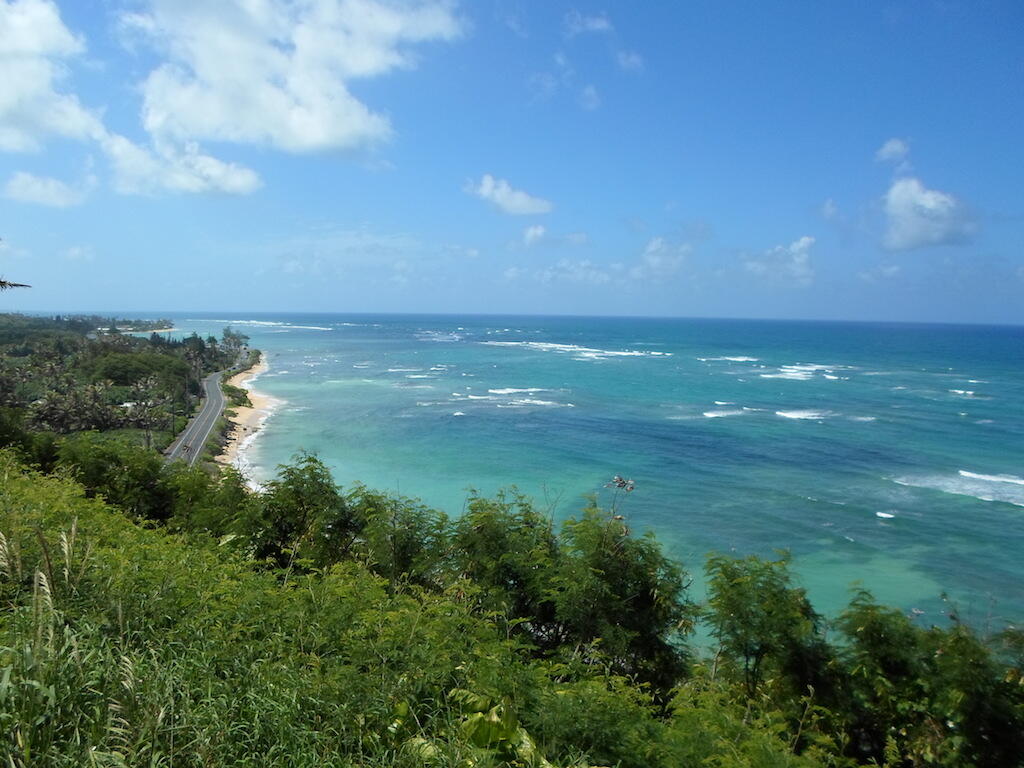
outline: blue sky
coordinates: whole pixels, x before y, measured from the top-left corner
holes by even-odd
[[[34,285],[0,297],[2,309],[171,311],[182,310],[603,314],[1024,323],[1024,149],[1024,6],[1017,2],[822,3],[413,1],[357,0],[0,0],[0,276]]]

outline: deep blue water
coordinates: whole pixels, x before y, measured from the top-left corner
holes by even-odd
[[[458,515],[471,487],[487,494],[513,484],[560,519],[575,513],[588,493],[618,507],[636,531],[652,529],[676,558],[698,571],[708,551],[769,554],[784,548],[818,607],[834,614],[857,581],[884,600],[936,620],[953,605],[976,625],[1024,618],[1024,327],[1001,327],[661,319],[226,314],[181,315],[175,324],[187,332],[218,333],[229,322],[269,354],[271,368],[254,386],[283,402],[246,452],[247,471],[259,482],[300,449],[319,453],[344,485],[353,481],[409,495]],[[634,493],[617,495],[603,485],[617,472],[636,481]]]

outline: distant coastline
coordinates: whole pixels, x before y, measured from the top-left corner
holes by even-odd
[[[176,327],[162,327],[160,328],[149,329],[147,328],[142,329],[126,328],[119,328],[117,332],[119,333],[137,336],[146,336],[150,334],[167,334],[181,332],[181,329]]]
[[[253,381],[270,369],[266,353],[262,353],[257,363],[252,367],[233,376],[227,383],[232,386],[246,390],[252,407],[241,406],[230,409],[227,417],[232,423],[231,433],[222,453],[216,459],[220,464],[233,466],[242,471],[249,467],[245,454],[269,417],[281,401],[252,389]]]

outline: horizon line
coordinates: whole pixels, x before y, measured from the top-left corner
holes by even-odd
[[[648,315],[616,314],[608,315],[561,313],[469,312],[403,312],[339,311],[254,310],[168,310],[90,310],[20,309],[16,310],[0,310],[0,314],[70,315],[75,316],[95,315],[107,318],[136,319],[141,320],[160,319],[160,315],[208,314],[301,315],[396,317],[443,317],[484,318],[495,317],[640,320],[681,320],[704,321],[801,323],[873,325],[922,325],[967,327],[1024,328],[1024,322],[872,319],[777,317],[752,317],[701,315]]]

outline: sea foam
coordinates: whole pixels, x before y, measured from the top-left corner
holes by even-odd
[[[777,372],[759,374],[760,378],[798,380],[802,381],[809,380],[820,374],[833,380],[839,378],[833,374],[834,370],[845,366],[799,363],[783,365],[778,368]]]
[[[208,320],[201,320],[201,322],[223,323],[227,325],[238,325],[281,330],[306,330],[329,331],[334,329],[331,327],[306,325],[300,325],[279,321],[247,320],[225,320],[212,319]]]
[[[828,417],[828,412],[813,410],[790,410],[788,411],[776,411],[775,414],[783,418],[801,420],[821,420]]]
[[[1024,507],[1024,478],[1011,475],[992,475],[959,470],[956,475],[942,475],[914,476],[893,478],[893,482],[901,485],[941,491],[947,493],[972,497],[987,502],[1001,502]]]
[[[958,474],[963,477],[990,482],[1010,483],[1024,486],[1024,478],[1011,475],[991,475],[976,473],[965,470],[959,470]]]
[[[718,357],[698,357],[697,360],[704,362],[718,361],[741,362],[758,362],[760,358],[747,356],[720,356]]]
[[[444,343],[452,343],[460,341],[464,338],[460,333],[431,330],[419,330],[414,335],[421,341]]]
[[[495,395],[530,394],[541,392],[545,392],[556,391],[551,389],[531,387],[532,388],[509,388],[489,389],[488,392]]]
[[[511,342],[499,341],[482,341],[482,345],[510,347],[517,347],[573,355],[574,359],[581,360],[597,360],[615,357],[663,357],[672,356],[671,352],[666,352],[646,350],[608,350],[575,345],[550,342],[518,341]]]

